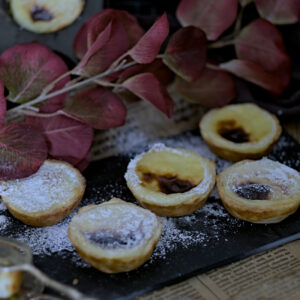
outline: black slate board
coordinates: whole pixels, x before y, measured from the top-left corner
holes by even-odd
[[[80,291],[100,299],[130,299],[150,291],[176,282],[219,266],[238,260],[296,239],[300,238],[300,211],[278,224],[265,225],[261,224],[253,224],[236,219],[230,216],[221,205],[218,199],[210,198],[207,202],[211,210],[222,211],[222,214],[207,218],[207,209],[201,209],[194,213],[188,223],[185,217],[173,218],[173,222],[178,228],[188,232],[203,232],[207,238],[200,243],[187,247],[179,243],[164,255],[151,260],[143,266],[136,270],[128,273],[110,275],[102,273],[92,268],[81,267],[73,263],[71,258],[73,254],[68,252],[55,254],[50,256],[34,256],[34,262],[39,268],[52,277],[70,285],[75,277],[80,281],[77,287]],[[124,174],[129,160],[134,154],[112,157],[92,163],[84,174],[87,180],[87,190],[81,206],[93,203],[99,203],[110,198],[112,194],[127,201],[135,201],[127,187],[124,178]],[[300,170],[300,146],[290,137],[285,132],[269,157]],[[201,138],[197,130],[162,140],[167,144],[178,139],[184,141],[193,138]],[[27,227],[16,220],[12,220],[13,224],[6,232],[1,233],[10,236],[14,236],[14,232]],[[217,234],[217,238],[212,238]]]
[[[225,212],[218,199],[210,198],[208,203],[212,209],[224,211],[220,216],[207,218],[206,211],[202,209],[193,214],[193,223],[186,222],[186,218],[176,218],[176,226],[187,231],[202,231],[208,236],[214,237],[218,231],[218,238],[212,238],[207,241],[188,248],[179,243],[162,257],[157,256],[137,270],[129,273],[114,275],[104,274],[92,268],[80,267],[71,260],[73,254],[68,252],[51,255],[34,255],[34,264],[50,276],[64,283],[71,284],[74,278],[79,279],[78,289],[99,299],[129,299],[147,292],[179,281],[190,276],[204,272],[215,267],[229,263],[298,238],[300,238],[300,211],[278,224],[270,225],[256,225],[234,219]],[[72,40],[76,32],[87,18],[96,12],[101,8],[101,1],[93,1],[89,0],[81,17],[71,26],[55,34],[43,35],[34,34],[21,29],[10,17],[6,10],[4,0],[0,4],[0,33],[1,39],[0,52],[17,43],[35,40],[46,44],[53,49],[75,60],[72,50]],[[128,201],[135,201],[127,188],[123,176],[132,154],[114,157],[92,163],[85,173],[87,180],[87,190],[82,205],[93,203],[100,203],[103,199],[107,199],[112,193],[116,196]],[[300,170],[300,146],[285,133],[269,157]],[[15,232],[25,230],[29,227],[12,218],[6,210],[3,215],[10,219],[11,225],[0,231],[0,235],[15,237]],[[169,139],[184,139],[191,134],[198,137],[198,130],[191,133],[185,133]],[[112,190],[114,186],[118,186],[117,190]]]

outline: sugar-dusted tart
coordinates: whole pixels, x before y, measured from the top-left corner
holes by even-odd
[[[252,159],[258,159],[269,153],[281,134],[282,129],[277,118],[272,114],[254,104],[247,103],[245,104],[240,104],[228,105],[222,108],[217,109],[213,109],[204,115],[200,122],[200,130],[203,138],[213,152],[222,158],[233,161],[237,161],[249,158]]]
[[[33,32],[40,33],[49,33],[57,31],[69,25],[75,21],[81,13],[84,7],[85,1],[83,0],[11,0],[9,1],[11,13],[14,19],[19,25],[28,30]]]
[[[5,181],[0,181],[0,194],[3,201],[12,215],[27,225],[36,226],[46,226],[56,224],[67,216],[81,202],[85,189],[85,179],[78,170],[71,165],[65,162],[54,160],[46,160],[37,172],[27,178]]]
[[[256,161],[246,160],[237,163],[228,168],[217,176],[217,187],[219,195],[225,207],[234,217],[254,223],[276,223],[281,221],[296,211],[300,204],[300,175],[297,171],[278,162],[264,158]]]
[[[71,241],[76,250],[84,260],[99,270],[106,273],[114,273],[130,271],[137,268],[149,259],[161,235],[162,230],[162,226],[160,221],[156,215],[134,204],[126,202],[120,199],[114,198],[109,201],[98,205],[89,205],[80,209],[78,213],[73,217],[68,230],[68,234]]]
[[[161,216],[182,216],[192,213],[203,206],[211,191],[215,183],[215,176],[216,172],[215,163],[192,151],[179,148],[171,148],[161,144],[155,144],[149,151],[138,155],[129,163],[125,177],[128,187],[141,205]]]

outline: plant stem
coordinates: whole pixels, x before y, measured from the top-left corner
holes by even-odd
[[[239,12],[235,25],[234,32],[234,36],[237,36],[240,31],[241,27],[242,20],[244,11],[244,6],[242,6]]]
[[[206,67],[209,69],[213,70],[224,71],[223,69],[222,69],[217,65],[212,64],[208,63],[206,63]]]
[[[99,85],[107,87],[111,87],[118,88],[123,86],[121,84],[113,83],[106,81],[98,79],[99,80],[95,80],[94,82]]]
[[[221,40],[219,41],[208,45],[208,48],[212,49],[221,48],[226,46],[233,45],[235,41],[233,40],[223,41]]]
[[[39,95],[42,96],[43,96],[50,92],[54,87],[55,89],[55,85],[59,82],[64,78],[70,75],[71,75],[73,70],[69,71],[68,71],[57,78],[49,84],[43,89],[41,94]]]
[[[65,93],[84,86],[90,83],[92,83],[96,80],[107,76],[111,74],[127,68],[137,64],[135,61],[133,61],[126,64],[119,66],[112,70],[108,70],[102,73],[86,79],[75,84],[70,86],[67,86],[59,90],[45,95],[41,95],[34,99],[17,107],[10,109],[9,112],[17,112],[29,107],[37,104],[46,100]]]

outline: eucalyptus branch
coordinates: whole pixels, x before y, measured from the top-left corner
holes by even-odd
[[[208,63],[206,63],[206,66],[208,69],[220,71],[225,71],[222,69],[217,65],[212,64]]]
[[[207,47],[211,49],[221,48],[227,46],[233,45],[235,41],[234,40],[220,41],[222,40],[218,41],[214,43],[208,45]]]
[[[107,76],[116,72],[120,71],[137,64],[135,61],[133,61],[126,64],[121,65],[112,70],[108,70],[104,72],[83,80],[74,84],[70,86],[66,86],[63,88],[54,92],[44,95],[42,94],[36,98],[32,100],[17,107],[10,109],[9,112],[19,112],[27,108],[42,102],[46,100],[57,96],[76,89],[86,86],[86,85],[94,82],[94,81]]]
[[[97,85],[108,87],[118,88],[123,86],[121,84],[113,83],[103,80],[99,79],[94,81]]]

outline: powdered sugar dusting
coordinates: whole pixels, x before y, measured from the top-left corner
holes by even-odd
[[[26,212],[32,213],[46,210],[57,204],[63,204],[74,196],[74,188],[78,183],[78,175],[72,169],[67,167],[63,164],[50,161],[46,161],[36,173],[26,178],[2,182],[0,185],[0,193],[6,201],[16,208]]]
[[[255,229],[257,225],[253,225],[231,217],[219,201],[216,189],[214,188],[209,199],[203,207],[191,215],[177,218],[161,218],[163,225],[163,234],[150,260],[146,265],[156,264],[159,259],[165,262],[169,255],[181,248],[186,249],[197,247],[197,251],[207,251],[220,242],[223,246],[227,241],[224,236],[234,235],[245,228],[249,229],[249,227]],[[0,219],[0,235],[15,238],[26,243],[32,250],[35,255],[40,257],[51,256],[59,256],[67,262],[79,268],[90,268],[90,266],[82,260],[73,247],[67,236],[67,232],[70,221],[75,212],[58,224],[49,227],[37,228],[27,226],[14,219],[8,212],[4,203],[0,200],[0,212],[2,216]],[[233,163],[216,157],[209,149],[202,139],[198,136],[192,133],[186,133],[174,138],[170,138],[158,140],[169,147],[183,148],[194,151],[205,157],[215,161],[217,168],[217,173],[222,171]],[[84,200],[84,204],[97,204],[107,200],[114,196],[120,197],[125,200],[132,201],[132,196],[121,178],[117,178],[102,185],[88,187],[88,194]],[[288,156],[288,152],[283,149],[290,143],[283,137],[276,146],[276,152],[285,154],[284,158]],[[144,144],[133,149],[130,155],[131,157],[146,150]],[[289,158],[291,164],[295,163]],[[297,164],[300,166],[300,159]]]
[[[104,248],[108,248],[112,249],[117,248],[130,248],[139,245],[144,240],[146,241],[150,239],[158,225],[157,217],[152,213],[139,207],[137,207],[123,203],[119,205],[102,205],[86,211],[84,211],[74,217],[70,226],[72,231],[76,230],[83,233],[90,242]]]

